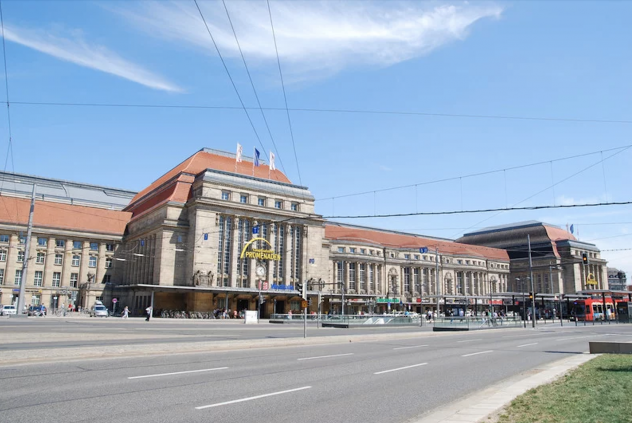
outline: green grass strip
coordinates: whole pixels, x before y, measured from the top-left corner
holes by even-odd
[[[603,355],[586,363],[555,382],[532,389],[515,399],[501,414],[497,420],[501,423],[632,423],[632,355]]]

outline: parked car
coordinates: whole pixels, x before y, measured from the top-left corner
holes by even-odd
[[[94,305],[90,312],[90,316],[93,317],[108,317],[109,315],[108,309],[103,305],[101,304],[98,304]]]
[[[16,306],[14,305],[4,305],[0,310],[0,315],[5,316],[9,315],[13,315],[17,314],[16,311]]]

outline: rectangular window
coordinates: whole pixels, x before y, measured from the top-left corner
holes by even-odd
[[[405,259],[409,260],[411,256],[409,255],[411,254],[405,254],[404,257]]]
[[[37,239],[38,246],[47,246],[47,238],[39,237]]]
[[[94,242],[91,242],[90,245],[90,250],[93,251],[98,251],[98,243]]]
[[[415,260],[419,260],[420,258],[420,256],[418,255],[416,255],[414,256]]]
[[[345,252],[345,248],[343,247],[338,247],[338,253],[343,253]]]
[[[55,244],[57,248],[61,248],[65,247],[65,240],[61,239],[56,239]]]
[[[350,253],[356,253],[356,248],[350,248]]]
[[[111,281],[111,275],[104,275],[102,282],[104,284],[110,283]]]
[[[105,268],[111,268],[112,266],[112,258],[109,257],[105,259]]]
[[[343,281],[343,270],[344,272],[343,262],[339,261],[341,262],[337,262],[337,278],[336,282],[339,284],[341,284]],[[337,286],[339,287],[341,285]]]
[[[224,191],[222,191],[221,195],[221,199],[224,200],[230,200],[230,192]]]
[[[115,251],[114,250],[114,246],[115,248],[114,244],[108,243],[106,245],[106,251],[111,252]]]
[[[77,288],[78,278],[78,274],[76,273],[71,273],[70,278],[70,287],[75,288]],[[55,279],[55,275],[54,273],[53,280]],[[58,274],[60,274],[59,272]]]
[[[89,259],[89,267],[93,268],[97,266],[97,257],[93,256],[90,256]]]
[[[0,235],[0,242],[4,243],[8,243],[9,241],[9,235],[3,234],[4,235]]]
[[[374,255],[374,250],[369,250],[370,255]]]
[[[57,265],[62,265],[63,263],[63,254],[57,253],[56,255],[55,253],[54,264]]]
[[[366,254],[366,249],[360,249],[360,253],[362,254]]]
[[[77,267],[80,265],[80,256],[78,255],[73,255],[72,258],[72,266]]]
[[[81,249],[82,247],[82,242],[80,241],[73,241],[73,249]]]
[[[26,242],[26,237],[24,236],[20,236],[19,239],[19,243],[21,244],[25,244]]]
[[[34,286],[39,287],[43,286],[42,285],[43,279],[43,272],[41,271],[35,271],[34,282]]]
[[[15,276],[14,285],[19,286],[21,285],[22,274],[22,270],[21,269],[17,269],[15,272]]]
[[[4,282],[4,269],[0,269],[0,284],[1,286]]]
[[[241,194],[240,197],[240,203],[246,204],[247,202],[248,204],[248,196],[244,194]]]
[[[259,197],[257,202],[258,206],[260,206],[264,207],[266,204],[266,199],[263,197]]]
[[[404,270],[404,292],[411,292],[410,289],[410,283],[411,279],[410,268],[408,267],[406,267],[402,270]]]
[[[60,287],[61,281],[61,272],[54,272],[53,275],[52,282],[52,286],[55,287]],[[76,287],[76,278],[77,274],[72,274],[71,277],[71,284],[72,282],[72,275],[76,276],[75,277],[75,283],[74,287]]]
[[[19,262],[23,262],[24,260],[25,252],[23,251],[18,251],[18,255],[17,260]]]
[[[360,289],[362,290],[366,290],[366,264],[362,263],[359,266],[359,273]]]
[[[45,255],[47,255],[43,252],[37,252],[36,259],[36,264],[44,264],[45,260]]]
[[[275,200],[275,208],[277,209],[281,209],[282,207],[282,201],[278,200]]]
[[[351,289],[355,290],[356,288],[356,263],[349,263],[349,289]]]
[[[33,294],[31,298],[31,305],[34,306],[39,306],[41,303],[41,295],[37,294]]]
[[[299,206],[298,203],[291,203],[291,210],[293,211],[297,211],[299,210]]]
[[[7,255],[7,251],[5,250],[0,250],[0,261],[6,261]]]

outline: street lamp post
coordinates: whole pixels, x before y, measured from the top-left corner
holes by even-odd
[[[516,278],[516,282],[520,284],[522,292],[523,302],[523,327],[526,328],[526,300],[525,295],[524,284],[527,282],[520,279],[521,278]],[[524,278],[528,280],[528,277]]]

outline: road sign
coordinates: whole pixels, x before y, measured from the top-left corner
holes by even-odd
[[[112,303],[116,304],[117,302],[117,298],[113,298],[112,301]]]
[[[420,249],[419,247],[419,252],[423,254],[428,252],[428,248],[426,247],[421,247]]]
[[[301,303],[301,307],[303,308],[307,308],[308,306],[308,301],[304,300],[302,300]]]
[[[252,233],[254,234],[258,234],[259,232],[259,226],[257,225],[258,226],[253,226],[252,229]]]

